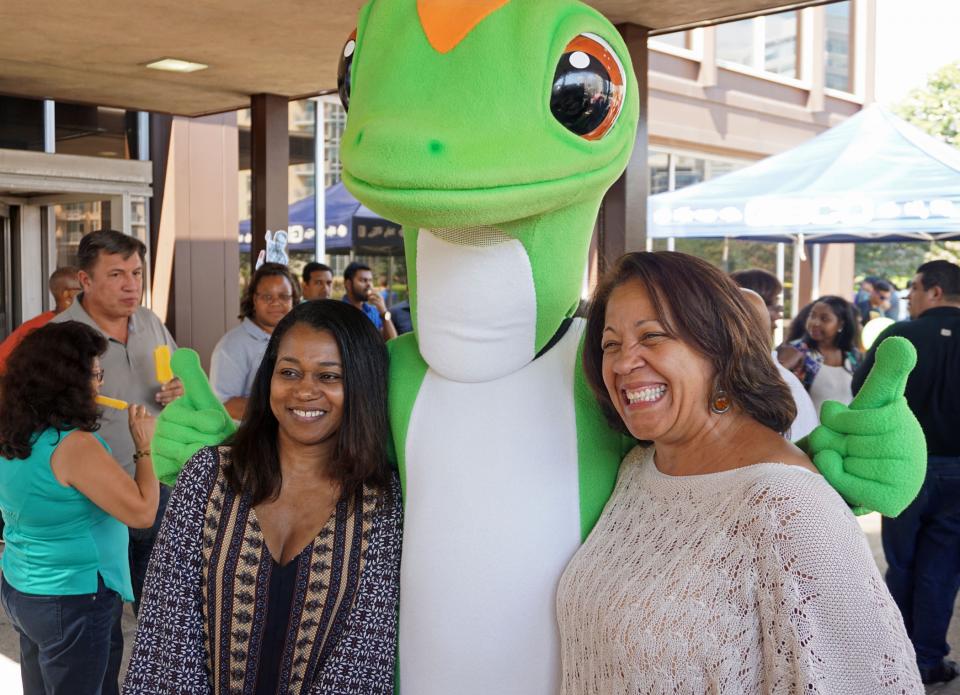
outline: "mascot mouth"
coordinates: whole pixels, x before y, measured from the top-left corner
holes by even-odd
[[[599,203],[602,193],[620,174],[619,169],[612,169],[608,161],[601,167],[561,178],[486,187],[460,188],[422,188],[394,186],[371,182],[355,176],[345,166],[342,175],[345,185],[362,203],[384,217],[398,222],[407,227],[421,227],[428,228],[482,225],[499,225],[555,211],[578,203],[595,200]]]

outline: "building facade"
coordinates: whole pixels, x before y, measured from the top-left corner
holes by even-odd
[[[45,281],[54,268],[74,262],[78,239],[89,230],[109,226],[137,236],[147,243],[150,256],[146,302],[167,321],[180,343],[197,349],[205,361],[219,336],[235,324],[242,278],[250,262],[240,256],[245,239],[240,224],[252,216],[254,125],[249,109],[190,118],[22,97],[0,96],[0,336],[52,304]],[[876,0],[845,0],[831,4],[650,36],[646,58],[648,91],[649,192],[658,193],[697,183],[787,149],[842,121],[873,99],[874,19]],[[291,100],[287,109],[287,200],[290,204],[317,196],[317,162],[322,162],[322,190],[339,181],[339,139],[346,118],[334,95]],[[820,251],[809,249],[799,285],[807,292],[832,290],[833,278],[852,277],[852,251],[836,245]],[[767,248],[745,252],[736,244],[675,245],[735,268],[747,260],[771,258],[790,267],[791,249]],[[288,221],[289,232],[302,242],[324,225],[314,209],[314,229]]]
[[[841,122],[874,100],[876,36],[876,0],[846,0],[832,4],[790,11],[679,32],[649,37],[649,193],[655,194],[699,183],[791,148]],[[702,255],[730,270],[761,264],[772,271],[778,265],[793,290],[794,249],[773,244],[695,240],[659,240],[647,248],[673,248]],[[800,253],[798,303],[802,306],[811,296],[831,293],[846,296],[852,287],[854,254],[852,244],[810,245]]]

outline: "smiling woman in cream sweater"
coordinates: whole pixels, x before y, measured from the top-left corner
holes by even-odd
[[[587,375],[605,411],[642,443],[623,462],[615,492],[590,536],[565,570],[558,592],[558,617],[561,631],[564,693],[836,693],[868,695],[923,692],[912,649],[899,614],[881,578],[864,537],[848,507],[799,450],[782,437],[794,417],[794,403],[768,355],[766,336],[736,287],[717,269],[693,257],[671,253],[636,253],[624,257],[596,293],[589,320],[584,356]]]

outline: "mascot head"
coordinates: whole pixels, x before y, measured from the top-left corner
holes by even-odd
[[[502,354],[501,369],[519,368],[542,349],[577,305],[594,222],[603,194],[625,168],[634,143],[639,104],[637,85],[628,52],[617,30],[595,10],[574,0],[372,0],[360,13],[357,29],[345,45],[340,64],[340,93],[349,114],[341,146],[344,183],[368,207],[403,224],[415,324],[423,355],[433,367],[440,353],[467,342],[515,346]],[[504,290],[507,296],[523,295],[534,315],[523,317],[533,334],[524,337],[510,327],[489,325],[467,341],[466,332],[430,349],[427,333],[455,321],[455,315],[426,316],[426,302],[457,299],[455,288],[437,287],[438,297],[425,296],[424,273],[434,273],[436,264],[417,261],[424,248],[417,240],[426,231],[450,244],[488,248],[510,240],[518,241],[527,259],[503,269],[494,266],[504,257],[481,259],[479,254],[449,254],[462,270],[476,265],[476,279],[487,269],[487,279],[471,289],[486,303],[503,303],[493,284],[528,272],[531,278]],[[472,313],[482,307],[460,307]],[[497,296],[482,297],[487,288]]]

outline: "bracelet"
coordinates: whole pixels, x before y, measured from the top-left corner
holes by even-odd
[[[134,453],[133,458],[134,462],[137,462],[141,458],[151,457],[151,450],[143,450],[141,451],[139,450]]]

